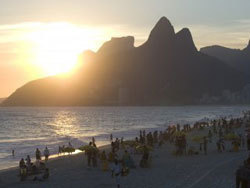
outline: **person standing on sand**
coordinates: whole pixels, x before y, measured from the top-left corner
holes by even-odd
[[[24,159],[22,158],[19,163],[20,172],[20,176],[21,180],[20,178],[21,181],[25,180],[25,179],[27,175],[27,168],[25,164]]]
[[[92,166],[91,165],[92,155],[92,148],[91,148],[92,146],[92,142],[89,143],[89,148],[85,151],[85,155],[87,155],[87,159],[88,167]]]
[[[48,149],[46,145],[46,147],[44,151],[45,161],[47,162],[50,154]]]
[[[36,150],[36,158],[37,160],[41,160],[41,153],[39,149],[37,147]]]
[[[32,165],[31,160],[29,155],[28,154],[26,160],[25,158],[26,162],[26,165],[28,170],[31,169]]]
[[[118,162],[118,160],[115,160],[114,164],[112,168],[112,178],[115,177],[115,181],[117,186],[117,188],[120,188],[120,181],[121,171],[121,167]]]
[[[22,168],[26,168],[25,162],[23,158],[22,158],[19,163],[19,167]]]
[[[15,152],[13,148],[12,150],[12,157],[16,156],[15,155]]]

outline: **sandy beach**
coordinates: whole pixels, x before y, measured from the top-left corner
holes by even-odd
[[[151,168],[141,168],[138,166],[141,155],[133,155],[133,157],[136,162],[137,168],[131,170],[128,176],[121,178],[121,187],[128,188],[202,188],[231,188],[235,187],[235,172],[239,165],[241,165],[248,155],[246,148],[241,148],[239,152],[228,152],[231,148],[231,142],[227,141],[225,142],[226,150],[225,152],[219,153],[216,148],[216,142],[217,138],[213,137],[212,143],[208,143],[208,153],[206,156],[202,151],[198,155],[186,156],[188,155],[176,156],[171,153],[175,150],[175,146],[168,143],[164,144],[161,148],[156,147],[151,153],[152,155],[152,164]],[[100,169],[100,165],[96,168],[87,168],[87,160],[84,153],[74,155],[64,156],[52,159],[47,163],[50,170],[50,176],[48,180],[42,182],[32,181],[33,177],[31,175],[27,180],[20,182],[18,175],[18,168],[7,169],[0,172],[0,187],[42,187],[40,188],[49,187],[70,187],[109,188],[116,187],[114,179],[111,176],[111,171],[104,172]],[[192,142],[191,139],[193,135],[201,135],[207,132],[207,128],[203,130],[195,130],[189,133],[187,137],[188,145],[199,149],[199,144]],[[234,129],[234,131],[238,133],[243,133],[244,128]],[[109,150],[109,146],[105,146],[99,149]]]
[[[207,1],[161,0],[157,1],[115,0],[0,0],[0,188],[250,188],[250,10],[250,0],[213,0]]]

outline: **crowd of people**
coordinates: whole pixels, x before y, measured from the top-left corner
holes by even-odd
[[[19,167],[20,171],[19,172],[20,176],[20,180],[23,181],[29,176],[31,176],[39,174],[43,174],[41,177],[35,176],[33,180],[38,180],[42,181],[43,180],[48,179],[49,175],[49,170],[46,166],[46,164],[49,158],[50,152],[49,154],[49,149],[46,147],[45,146],[44,152],[45,162],[42,161],[41,151],[37,148],[35,152],[35,158],[36,158],[35,162],[32,162],[30,156],[31,155],[27,155],[26,159],[22,158],[19,163]]]
[[[138,167],[143,168],[147,168],[151,167],[152,159],[152,153],[155,148],[160,148],[167,143],[175,146],[175,150],[174,154],[177,156],[198,154],[203,153],[206,155],[208,154],[208,144],[215,144],[217,148],[218,152],[226,151],[225,142],[229,140],[232,142],[232,147],[229,151],[239,151],[239,147],[245,147],[245,136],[241,134],[236,134],[234,130],[249,122],[250,122],[250,112],[245,112],[243,118],[224,118],[226,117],[208,121],[197,122],[192,125],[188,124],[181,126],[179,124],[175,125],[169,126],[164,130],[159,131],[157,130],[146,132],[146,130],[141,130],[134,140],[124,140],[124,138],[113,138],[113,134],[110,135],[110,149],[103,150],[99,150],[96,145],[94,136],[88,146],[84,146],[85,155],[87,159],[87,164],[88,168],[94,168],[99,167],[103,171],[107,171],[111,170],[112,174],[116,181],[117,187],[120,187],[120,177],[129,175],[130,170]],[[50,153],[47,147],[44,150],[45,163],[41,159],[41,151],[37,148],[35,153],[36,161],[32,163],[29,154],[26,159],[21,159],[20,164],[20,171],[21,179],[23,180],[27,174],[37,174],[41,172],[45,173],[41,177],[35,176],[34,180],[43,181],[49,177],[49,170],[46,166],[46,162],[49,160]],[[199,149],[192,146],[189,146],[187,136],[190,132],[202,130],[207,131],[207,135],[203,136],[200,140],[200,145]],[[59,154],[68,150],[75,150],[69,141],[69,147],[59,147]],[[134,159],[135,155],[141,156],[137,165]],[[247,141],[248,150],[250,148],[250,132]],[[233,135],[232,137],[228,138],[228,135]],[[239,177],[237,181],[241,180]]]
[[[111,149],[107,155],[105,150],[99,154],[95,144],[94,144],[95,150],[86,151],[88,162],[88,166],[97,167],[96,161],[100,155],[101,170],[108,171],[108,168],[112,170],[112,174],[115,178],[119,188],[120,184],[119,176],[127,175],[130,169],[138,167],[145,168],[149,168],[152,161],[152,153],[154,148],[161,148],[166,143],[174,145],[176,149],[175,155],[184,155],[204,153],[206,156],[208,153],[208,144],[214,144],[217,146],[218,152],[222,152],[226,150],[225,145],[225,141],[231,141],[233,147],[227,151],[239,151],[239,147],[245,147],[245,137],[241,134],[234,133],[235,129],[241,127],[244,123],[245,120],[249,121],[250,113],[248,117],[246,115],[242,118],[232,118],[228,119],[224,117],[214,120],[203,122],[196,122],[192,127],[190,124],[186,124],[181,127],[179,124],[170,126],[164,131],[160,131],[146,132],[146,130],[141,130],[138,135],[134,140],[124,141],[123,137],[120,139],[116,138],[113,142],[113,134],[110,135]],[[203,130],[207,131],[207,135],[202,137],[200,145],[199,151],[191,151],[193,147],[188,147],[188,143],[186,135],[195,130]],[[137,165],[132,157],[137,154],[142,156],[138,164]],[[235,136],[235,137],[227,139],[226,137],[229,133]],[[109,167],[111,163],[115,167]],[[95,142],[90,142],[90,146]],[[217,139],[217,143],[213,141]],[[121,156],[120,153],[124,153]],[[92,164],[89,162],[92,161]],[[120,173],[116,172],[120,171]]]
[[[237,169],[236,174],[236,188],[246,188],[250,187],[250,152],[249,155],[247,159],[245,160],[244,161],[242,165]],[[246,129],[247,135],[247,150],[250,151],[250,115],[250,111],[244,113],[244,118],[247,122],[246,121],[247,127],[249,129]],[[240,139],[237,143],[233,143],[235,147],[239,145],[245,146],[245,142],[244,139]],[[244,136],[240,135],[238,135],[242,138]]]

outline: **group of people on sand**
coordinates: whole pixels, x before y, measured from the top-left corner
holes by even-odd
[[[49,178],[49,170],[46,166],[46,162],[48,161],[50,153],[49,154],[49,149],[46,147],[44,150],[45,161],[44,163],[41,159],[41,151],[37,148],[35,152],[35,156],[36,158],[35,162],[32,162],[30,156],[31,155],[27,155],[26,159],[22,158],[19,163],[19,170],[20,180],[23,181],[29,176],[37,175],[38,174],[44,174],[39,177],[40,176],[36,176],[32,179],[35,181],[37,180],[42,181]]]
[[[58,149],[58,155],[65,154],[66,153],[71,154],[76,151],[75,150],[75,149],[71,143],[72,142],[68,142],[68,146],[62,145],[64,146],[59,146]]]
[[[210,129],[211,134],[217,135],[218,139],[216,143],[217,149],[218,152],[222,152],[226,150],[225,145],[225,139],[227,139],[231,140],[231,143],[232,147],[227,151],[238,152],[240,148],[240,147],[245,148],[245,137],[240,133],[236,134],[234,131],[234,128],[238,128],[242,126],[244,124],[244,120],[247,120],[246,116],[245,118],[231,118],[231,119],[227,121],[226,118],[222,118],[216,121],[215,120],[212,122],[212,126],[213,134],[211,130]],[[232,138],[226,138],[226,137],[228,134],[232,136],[234,137]]]
[[[97,147],[93,136],[92,140],[85,149],[85,155],[87,159],[87,164],[88,168],[92,168],[91,167],[95,168],[99,166],[100,167],[102,171],[111,171],[112,173],[112,177],[115,178],[116,183],[118,188],[119,186],[120,188],[120,177],[123,176],[127,176],[132,168],[136,168],[136,166],[131,154],[131,149],[130,151],[126,150],[129,149],[126,145],[123,140],[123,138],[120,139],[116,138],[113,142],[113,136],[111,133],[110,137],[111,147],[109,151],[105,150],[100,151]],[[146,157],[144,156],[144,158],[148,158]]]
[[[48,147],[47,149],[47,145],[44,150],[44,155],[46,163],[47,162],[49,158],[50,153]],[[39,149],[37,148],[35,153],[36,159],[37,160],[41,160],[41,153]]]
[[[130,170],[135,168],[138,166],[142,168],[150,168],[152,161],[152,156],[151,152],[155,147],[160,148],[164,143],[169,142],[172,144],[179,142],[182,148],[186,146],[186,138],[182,135],[178,137],[174,134],[181,128],[174,126],[170,126],[164,131],[160,131],[154,130],[156,131],[146,133],[146,130],[141,130],[138,135],[134,140],[126,141],[122,138],[120,139],[116,138],[113,142],[113,137],[112,133],[110,136],[111,146],[111,151],[107,154],[105,150],[99,153],[93,157],[93,152],[97,151],[99,150],[92,150],[86,151],[88,165],[90,164],[91,158],[95,160],[92,161],[96,161],[95,157],[98,155],[101,163],[101,169],[104,171],[111,170],[112,174],[116,181],[117,187],[120,187],[120,176],[126,176],[129,174]],[[136,164],[134,159],[134,155],[141,155],[141,159],[140,159],[138,164]],[[189,131],[191,126],[185,125],[185,131]],[[95,167],[97,165],[92,165]],[[94,143],[90,143],[90,145]]]
[[[212,143],[213,137],[217,138],[217,141],[215,142],[217,149],[218,152],[221,152],[226,151],[225,141],[231,141],[231,148],[228,148],[227,152],[228,151],[235,152],[239,151],[240,147],[244,148],[245,146],[245,136],[239,133],[236,133],[235,130],[245,124],[249,119],[250,118],[244,115],[244,117],[240,118],[232,118],[228,119],[225,117],[206,122],[196,122],[191,130],[193,129],[200,130],[204,129],[206,127],[208,130],[208,135],[203,137],[203,141],[201,142],[200,143],[200,151],[204,151],[205,154],[207,154],[207,144]]]
[[[176,155],[198,154],[198,151],[192,150],[188,147],[187,134],[194,130],[208,130],[208,134],[201,139],[200,149],[206,156],[208,153],[208,144],[212,144],[215,136],[218,140],[215,142],[218,152],[222,152],[225,151],[225,134],[234,133],[234,129],[242,126],[246,120],[250,122],[250,111],[248,114],[244,114],[244,118],[234,118],[228,119],[224,117],[210,121],[202,122],[197,122],[192,125],[188,124],[181,126],[179,124],[170,126],[164,130],[158,131],[158,130],[146,132],[146,130],[140,130],[139,135],[134,138],[136,139],[124,141],[123,136],[121,139],[117,138],[113,139],[113,134],[110,135],[110,142],[111,146],[110,150],[106,150],[99,151],[96,145],[94,136],[84,151],[87,159],[87,164],[88,168],[95,168],[99,166],[102,171],[111,171],[111,174],[115,179],[117,187],[120,187],[120,177],[129,175],[130,170],[138,166],[141,168],[150,168],[152,161],[152,153],[154,148],[161,148],[166,142],[176,147]],[[36,162],[32,163],[30,158],[28,155],[25,162],[23,158],[20,162],[20,174],[27,174],[27,171],[35,172],[39,172],[44,168],[44,174],[40,177],[35,176],[34,180],[38,180],[42,181],[49,177],[49,171],[46,167],[46,161],[48,161],[50,153],[47,147],[44,149],[45,163],[41,162],[41,153],[39,149],[37,149],[35,154],[36,158]],[[240,146],[245,147],[245,137],[242,135],[238,135],[238,137],[232,141],[233,151],[238,151]],[[137,165],[134,159],[135,155],[138,155],[140,159]],[[59,147],[59,154],[64,151],[66,147]],[[247,141],[248,147],[250,150],[250,133]],[[73,147],[69,141],[69,148]],[[250,164],[250,157],[248,164]]]
[[[245,160],[244,161],[242,165],[236,170],[236,188],[246,188],[250,187],[250,152],[249,155],[247,159]],[[250,151],[250,129],[249,131],[250,125],[250,111],[248,111],[244,113],[244,118],[242,119],[246,120],[245,124],[248,125],[245,127],[249,128],[246,130],[247,134],[247,150]],[[235,142],[232,144],[237,145],[242,145],[244,148],[245,143],[244,139],[240,139],[237,144]],[[243,136],[241,135],[238,136],[241,138],[243,138]]]
[[[89,147],[90,145],[89,149],[86,149],[85,154],[87,157],[87,161],[88,167],[94,166],[92,167],[97,167],[97,160],[98,154],[98,150],[96,146],[95,141],[93,138],[91,143],[90,141],[89,143]]]
[[[35,162],[32,162],[30,156],[31,155],[27,155],[26,159],[22,158],[19,163],[19,170],[20,180],[23,181],[29,176],[34,176],[33,180],[36,181],[43,181],[49,178],[49,170],[46,166],[47,163],[49,159],[50,153],[50,152],[47,146],[46,146],[43,152],[44,157],[44,161],[42,161],[42,155],[41,151],[37,148],[36,147],[35,156]],[[73,149],[73,147],[71,143],[69,141],[69,146],[67,147],[64,146],[62,147],[59,146],[59,153],[57,154],[63,153],[65,150],[65,148],[69,149]],[[70,150],[69,153],[72,153],[72,150]],[[39,174],[41,176],[36,176]]]

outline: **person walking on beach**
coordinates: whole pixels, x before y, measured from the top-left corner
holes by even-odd
[[[47,162],[50,154],[48,149],[46,145],[45,151],[44,149],[45,162]]]
[[[41,153],[39,149],[37,147],[36,150],[36,158],[37,160],[41,160]]]
[[[118,160],[115,160],[112,170],[112,178],[115,177],[115,181],[117,186],[117,188],[120,188],[120,181],[121,171],[121,167],[118,162]]]
[[[15,152],[13,148],[12,150],[12,157],[16,156],[15,155]]]
[[[89,143],[89,148],[85,151],[85,155],[87,155],[87,159],[88,167],[92,166],[91,165],[92,155],[92,142]]]

